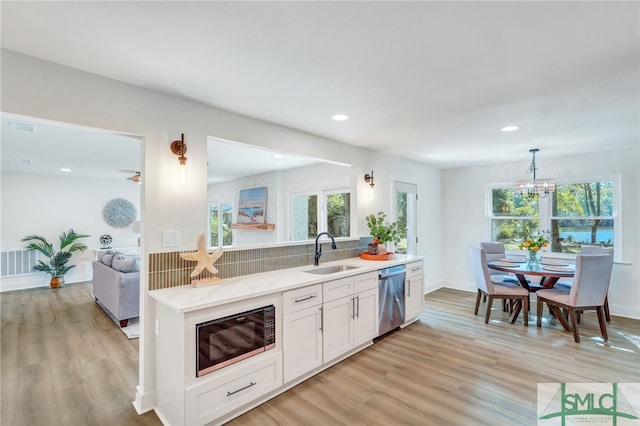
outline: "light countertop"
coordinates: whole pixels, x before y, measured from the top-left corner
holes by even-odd
[[[150,291],[148,295],[178,313],[183,313],[216,306],[260,296],[272,294],[310,285],[361,274],[392,266],[422,260],[422,256],[396,254],[392,260],[378,261],[364,260],[358,257],[329,262],[321,262],[317,268],[311,265],[225,279],[218,284],[197,288],[187,285]],[[356,269],[328,274],[315,274],[304,272],[311,269],[331,266],[334,265],[354,265]]]

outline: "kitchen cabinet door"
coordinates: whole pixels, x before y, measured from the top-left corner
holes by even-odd
[[[377,288],[359,293],[355,295],[355,307],[356,309],[353,322],[354,330],[354,346],[356,347],[364,343],[369,342],[378,336],[378,332],[379,290]]]
[[[354,297],[350,296],[334,300],[323,305],[323,362],[328,362],[352,349],[354,345],[353,326],[353,319],[352,321]]]
[[[420,316],[424,307],[424,285],[423,262],[415,262],[407,265],[407,275],[405,289],[405,324],[412,322]]]
[[[323,359],[323,353],[322,349],[323,343],[322,333],[320,329],[321,325],[322,306],[315,306],[294,312],[283,316],[284,384],[322,365]]]

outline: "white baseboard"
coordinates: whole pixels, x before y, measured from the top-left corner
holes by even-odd
[[[140,415],[152,410],[155,408],[156,394],[155,390],[144,394],[140,392],[140,387],[136,385],[136,391],[135,400],[133,401],[133,405],[137,413]]]

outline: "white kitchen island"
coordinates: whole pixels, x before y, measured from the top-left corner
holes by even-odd
[[[165,425],[191,425],[220,424],[230,420],[372,344],[378,330],[378,269],[403,264],[407,264],[407,278],[412,270],[412,282],[422,285],[423,259],[417,256],[396,255],[393,260],[371,261],[355,258],[323,263],[318,268],[311,265],[222,280],[218,285],[196,288],[189,285],[151,291],[150,296],[154,299],[156,355],[156,412]],[[196,324],[272,304],[276,311],[276,343],[274,348],[200,377],[196,377]],[[422,310],[423,290],[409,283],[405,289],[405,299],[413,307],[407,314],[403,327],[416,320]],[[304,272],[334,265],[351,265],[354,269],[323,275]]]

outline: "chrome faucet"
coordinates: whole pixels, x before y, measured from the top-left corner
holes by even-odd
[[[327,235],[331,240],[332,249],[337,249],[336,243],[334,238],[333,235],[328,232],[323,232],[318,234],[315,240],[315,247],[314,266],[318,266],[319,264],[319,260],[322,254],[322,248],[318,241],[319,239],[322,235]]]

